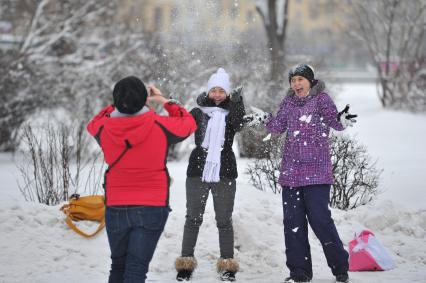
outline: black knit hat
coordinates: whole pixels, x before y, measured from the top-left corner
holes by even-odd
[[[294,76],[301,76],[305,78],[310,82],[311,86],[315,84],[316,82],[315,78],[314,77],[314,73],[313,68],[308,65],[304,64],[298,64],[291,68],[288,75],[289,77],[289,82],[291,82],[291,78]]]
[[[122,79],[115,84],[113,91],[113,95],[114,105],[119,112],[126,114],[133,114],[141,110],[145,104],[147,99],[148,93],[146,88],[143,82],[138,78],[133,76],[129,76]]]

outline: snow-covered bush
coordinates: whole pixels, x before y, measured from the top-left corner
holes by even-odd
[[[97,49],[92,46],[88,46],[87,42],[91,39],[100,37],[105,30],[105,27],[87,28],[95,25],[102,19],[108,18],[111,5],[92,0],[86,1],[57,1],[43,0],[26,3],[25,9],[18,5],[24,4],[17,1],[8,1],[2,2],[11,12],[25,10],[25,15],[15,15],[17,28],[25,31],[18,49],[0,55],[0,91],[3,99],[0,108],[0,151],[14,151],[18,144],[16,131],[29,116],[41,109],[55,108],[59,105],[66,105],[77,113],[76,109],[82,109],[82,103],[76,105],[76,92],[88,89],[97,94],[92,87],[87,87],[88,83],[92,86],[99,85],[98,77],[108,82],[108,77],[99,75],[92,69],[87,68],[87,61],[84,60],[83,51]],[[83,73],[81,68],[88,71]],[[90,75],[93,79],[87,80]]]
[[[331,135],[331,153],[334,182],[331,192],[330,199],[330,206],[344,210],[353,209],[359,206],[369,203],[379,193],[378,186],[381,170],[376,168],[376,162],[372,162],[365,146],[359,144],[355,139],[345,135]]]
[[[263,142],[261,147],[258,146],[254,148],[246,148],[248,151],[252,150],[258,153],[257,154],[258,158],[256,158],[247,166],[246,171],[250,175],[250,180],[254,187],[265,192],[269,188],[275,193],[281,193],[281,187],[278,181],[280,173],[279,169],[281,161],[281,145],[285,137],[283,136],[275,136]],[[256,130],[251,130],[251,134],[256,134]],[[255,136],[257,140],[261,140],[259,136]],[[259,134],[262,135],[263,131]]]
[[[88,136],[85,132],[85,125],[81,124],[76,127],[70,126],[62,123],[58,125],[47,124],[41,127],[35,128],[30,125],[25,125],[22,130],[23,140],[23,144],[22,159],[18,160],[17,165],[20,171],[23,183],[19,184],[19,188],[25,199],[29,201],[36,201],[48,205],[56,205],[63,201],[67,201],[70,195],[83,191],[89,194],[97,194],[101,189],[103,170],[102,159],[101,154],[95,155],[88,154],[87,146],[89,145]]]
[[[330,194],[330,206],[336,208],[343,210],[353,209],[359,206],[369,203],[378,193],[377,188],[381,171],[376,168],[376,163],[371,161],[366,148],[360,144],[354,139],[344,135],[332,135],[331,140],[331,153],[333,172],[335,181]],[[246,170],[250,177],[251,182],[255,188],[265,191],[270,188],[274,193],[281,193],[281,187],[278,181],[282,153],[281,153],[283,137],[275,138],[265,141],[267,150],[264,151],[264,157],[254,159],[248,166]]]

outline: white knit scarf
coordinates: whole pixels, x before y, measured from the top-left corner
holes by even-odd
[[[202,181],[210,183],[213,182],[219,182],[220,180],[221,153],[222,147],[224,143],[225,139],[225,125],[226,127],[225,119],[227,114],[228,116],[229,111],[218,107],[201,107],[201,110],[210,117],[203,142],[201,147],[208,149],[208,152],[204,168],[202,177]]]

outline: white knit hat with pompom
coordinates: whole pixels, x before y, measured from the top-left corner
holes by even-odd
[[[231,89],[230,79],[228,74],[223,68],[219,68],[216,73],[212,74],[210,77],[208,81],[207,87],[208,93],[212,88],[216,87],[220,87],[225,90],[226,93],[229,94]]]

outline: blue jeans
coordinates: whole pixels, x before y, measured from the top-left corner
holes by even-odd
[[[312,278],[312,264],[308,234],[308,222],[317,237],[321,243],[328,265],[331,269],[334,275],[342,274],[348,272],[348,254],[345,250],[339,236],[329,208],[330,185],[311,185],[303,187],[283,187],[282,194],[284,218],[284,230],[287,264],[291,276],[296,276],[305,275]]]
[[[170,211],[170,207],[138,206],[111,206],[106,208],[106,227],[111,253],[112,262],[109,279],[108,283],[113,283],[124,282],[128,283],[139,282],[145,282],[146,276],[150,262],[153,256],[158,241],[163,231]]]

